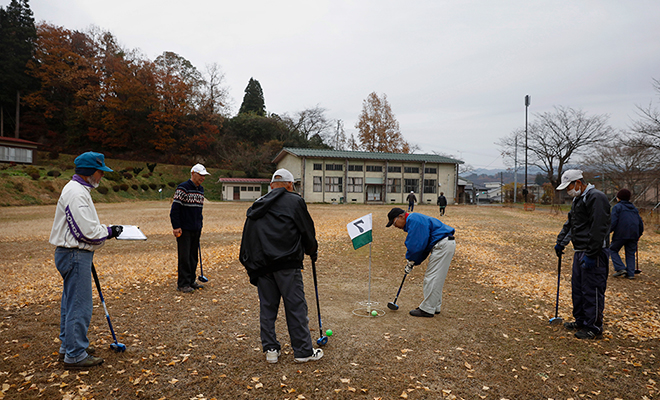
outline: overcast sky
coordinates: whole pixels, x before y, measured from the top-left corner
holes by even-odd
[[[126,49],[139,49],[152,60],[165,51],[172,51],[191,61],[201,72],[207,64],[218,63],[224,72],[237,112],[250,76],[261,83],[268,112],[289,114],[318,105],[326,109],[328,118],[343,120],[347,133],[357,133],[355,126],[364,99],[372,92],[386,94],[406,140],[419,146],[422,153],[440,152],[453,155],[476,168],[501,168],[504,164],[495,141],[525,124],[524,95],[531,94],[530,119],[559,105],[584,110],[589,115],[608,114],[611,127],[625,130],[636,117],[636,105],[647,106],[660,100],[651,79],[660,79],[660,0],[537,1],[474,1],[302,0],[298,1],[202,0],[30,0],[35,19],[81,31],[93,25],[112,32]],[[10,0],[0,0],[0,5],[6,6]]]

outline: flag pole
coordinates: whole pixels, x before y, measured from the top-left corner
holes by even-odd
[[[371,299],[370,295],[371,291],[371,271],[372,251],[372,242],[370,242],[369,245],[369,273],[368,294],[368,305],[367,310],[369,315],[371,312]]]

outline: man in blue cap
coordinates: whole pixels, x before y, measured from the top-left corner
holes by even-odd
[[[100,223],[90,192],[92,188],[97,188],[104,173],[113,171],[105,165],[103,153],[85,152],[75,159],[75,174],[70,182],[65,185],[59,198],[49,242],[56,246],[54,261],[63,279],[63,290],[61,304],[60,339],[59,359],[64,363],[64,369],[85,369],[104,363],[102,358],[93,356],[95,349],[89,346],[87,334],[91,319],[93,307],[91,273],[94,251],[103,246],[106,240],[117,237],[122,231],[122,226],[107,226]]]

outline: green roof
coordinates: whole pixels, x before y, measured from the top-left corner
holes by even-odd
[[[395,153],[373,152],[351,151],[330,150],[305,148],[283,148],[281,152],[276,156],[273,162],[276,163],[283,158],[286,153],[301,157],[333,158],[340,159],[397,161],[406,162],[425,162],[438,163],[461,164],[465,163],[462,161],[434,154],[417,154]]]

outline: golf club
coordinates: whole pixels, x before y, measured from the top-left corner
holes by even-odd
[[[204,283],[208,282],[208,278],[204,276],[202,262],[201,244],[200,243],[198,247],[199,249],[199,258],[200,270],[200,274],[202,275],[198,276],[198,278],[199,281]]]
[[[557,290],[556,301],[555,316],[548,321],[552,325],[559,325],[563,323],[563,319],[560,317],[558,317],[558,312],[559,292],[560,288],[561,270],[561,255],[562,253],[558,254],[558,269]]]
[[[395,298],[393,302],[389,302],[387,306],[389,309],[393,310],[397,310],[400,308],[399,307],[396,303],[397,301],[403,285],[408,274],[409,273],[405,273]]]
[[[638,259],[639,261],[638,251],[638,247],[636,248],[635,263],[635,269],[634,273],[636,274],[640,274],[642,272],[639,268]]]
[[[114,341],[109,347],[116,352],[123,352],[126,350],[126,346],[123,344],[118,342],[113,328],[107,308],[103,297],[100,284],[96,270],[93,262],[91,268],[93,276],[105,313],[106,318]]]
[[[312,268],[314,284],[315,288],[318,317],[320,336],[315,343],[320,346],[324,346],[328,341],[328,337],[324,335],[322,327],[321,315],[320,310],[319,300],[318,287],[316,270],[315,263],[314,259],[312,259]]]

